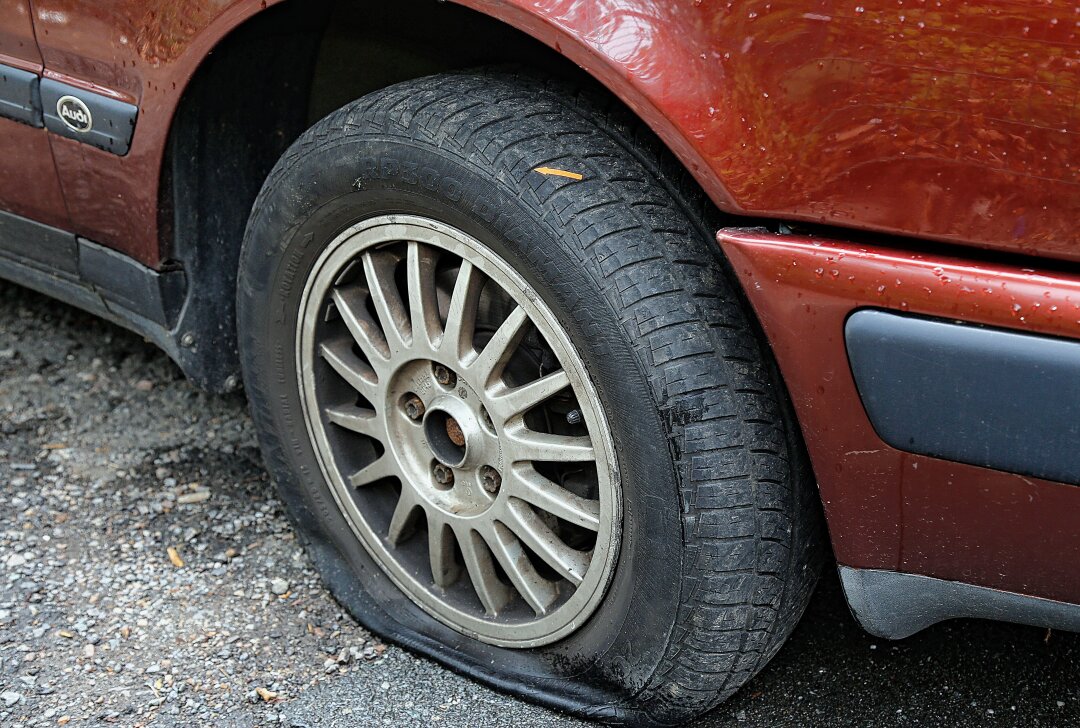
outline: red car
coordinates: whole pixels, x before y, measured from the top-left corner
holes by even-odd
[[[716,706],[767,664],[799,619],[831,546],[852,611],[871,633],[897,639],[948,617],[987,617],[1067,629],[1080,628],[1080,238],[1080,14],[1058,3],[651,0],[486,0],[370,2],[231,0],[4,0],[0,11],[0,275],[117,321],[158,343],[197,385],[216,392],[245,387],[269,470],[330,590],[369,629],[497,688],[589,717],[646,724],[673,724]]]

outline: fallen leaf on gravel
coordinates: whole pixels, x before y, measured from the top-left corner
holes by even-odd
[[[169,559],[175,567],[180,568],[184,567],[184,562],[175,547],[171,546],[167,548],[167,552]]]
[[[194,492],[186,493],[179,495],[176,500],[177,504],[193,504],[203,502],[210,498],[210,490],[199,490]]]
[[[65,715],[57,719],[57,724],[62,726],[67,724],[71,720],[70,716]]]
[[[278,693],[267,689],[262,687],[256,688],[256,692],[262,699],[264,701],[268,702],[274,700],[278,697]]]

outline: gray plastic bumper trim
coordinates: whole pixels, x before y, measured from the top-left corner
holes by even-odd
[[[1029,334],[863,309],[849,316],[845,328],[847,349],[857,388],[874,429],[886,443],[900,450],[1071,484],[1080,484],[1080,341]]]
[[[1056,601],[921,575],[871,569],[862,569],[840,566],[839,573],[849,608],[865,630],[877,637],[901,640],[939,622],[955,618],[975,618],[990,619],[1041,627],[1080,632],[1080,605]]]

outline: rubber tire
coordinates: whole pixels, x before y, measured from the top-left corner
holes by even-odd
[[[708,710],[732,694],[764,666],[796,625],[814,588],[821,556],[820,507],[782,385],[740,292],[717,253],[711,207],[645,128],[603,94],[511,73],[477,72],[428,77],[383,89],[346,106],[314,125],[279,160],[255,203],[242,247],[238,295],[239,337],[245,383],[266,464],[314,561],[334,596],[368,629],[500,690],[593,719],[653,725],[678,723]],[[624,526],[616,571],[600,609],[578,631],[553,645],[529,650],[500,649],[463,636],[429,617],[394,587],[352,534],[320,474],[303,422],[295,369],[295,329],[304,280],[320,250],[341,230],[363,218],[393,212],[420,213],[456,226],[485,243],[517,269],[548,303],[580,352],[610,419],[622,480]],[[579,173],[582,180],[536,172],[541,165]]]

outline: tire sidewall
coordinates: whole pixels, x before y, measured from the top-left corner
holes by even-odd
[[[497,685],[523,692],[561,690],[570,708],[625,703],[646,684],[664,654],[676,615],[681,588],[683,539],[678,482],[673,468],[668,432],[614,305],[590,274],[583,251],[570,230],[552,227],[558,216],[531,189],[517,190],[490,170],[419,141],[383,135],[353,134],[329,140],[300,139],[304,154],[287,154],[272,174],[251,215],[241,258],[238,304],[241,356],[255,420],[271,473],[320,570],[335,596],[364,624],[385,636]],[[495,647],[461,635],[429,616],[399,591],[362,546],[338,508],[321,471],[307,433],[296,375],[296,323],[305,282],[319,254],[339,233],[363,219],[393,213],[424,215],[455,227],[481,241],[519,272],[550,307],[580,354],[607,414],[621,479],[623,522],[619,555],[605,599],[585,625],[565,639],[541,648],[518,650]]]

